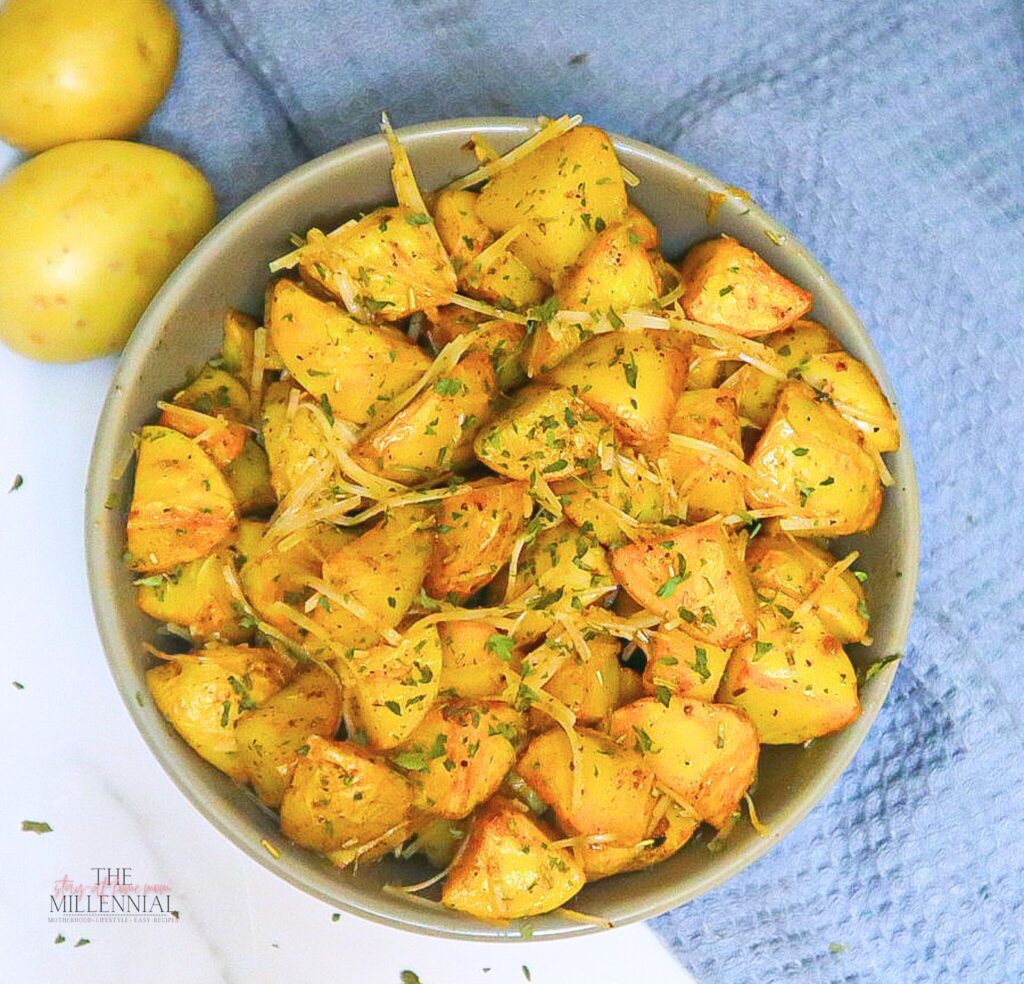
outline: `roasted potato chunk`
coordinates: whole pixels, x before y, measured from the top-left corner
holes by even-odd
[[[671,694],[707,701],[713,700],[730,655],[730,651],[695,639],[688,633],[680,629],[670,630],[661,629],[652,633],[646,648],[647,661],[643,675],[643,691],[649,695],[655,695],[663,701]]]
[[[704,324],[724,327],[746,337],[755,337],[784,329],[809,311],[813,302],[812,295],[777,273],[757,254],[731,238],[724,236],[692,246],[679,266],[680,276],[685,286],[681,302],[688,318]]]
[[[477,214],[492,231],[501,234],[522,222],[526,227],[514,246],[514,252],[533,272],[550,283],[555,283],[603,229],[624,218],[627,204],[625,187],[614,148],[604,132],[594,127],[580,126],[543,145],[498,173],[483,189],[476,203]]]
[[[757,731],[745,714],[735,708],[687,698],[671,697],[667,705],[656,698],[645,698],[616,711],[611,720],[611,733],[633,747],[654,772],[658,782],[692,805],[697,817],[718,829],[728,826],[744,794],[756,776],[759,748]]]
[[[332,738],[339,727],[341,712],[341,690],[333,674],[317,665],[298,673],[293,680],[258,707],[243,714],[236,724],[235,732],[239,759],[247,777],[262,802],[271,807],[279,807],[299,758],[309,752],[309,738],[314,735],[323,738]]]
[[[235,727],[240,714],[262,704],[286,683],[291,670],[273,650],[244,647],[212,646],[187,655],[173,657],[146,671],[146,684],[157,708],[189,746],[204,759],[232,778],[243,782],[246,777],[245,766],[239,755]]]
[[[127,520],[127,550],[131,556],[130,565],[136,571],[151,573],[171,571],[177,566],[205,556],[228,538],[237,525],[237,508],[230,489],[216,465],[197,444],[176,430],[158,426],[146,426],[139,434],[134,490]]]
[[[507,320],[492,320],[453,305],[440,310],[428,325],[427,335],[432,345],[439,349],[462,334],[473,334],[471,350],[478,349],[486,352],[490,356],[500,389],[504,392],[519,386],[526,378],[524,359],[528,331],[524,326]]]
[[[322,402],[327,401],[335,415],[357,424],[365,424],[373,419],[380,405],[414,384],[430,366],[430,357],[394,327],[361,324],[334,304],[316,297],[292,281],[280,279],[272,286],[268,302],[268,327],[271,339],[285,366],[301,386]]]
[[[509,406],[493,418],[478,434],[474,444],[476,456],[494,471],[513,479],[529,479],[535,476],[546,479],[563,478],[593,469],[599,463],[601,450],[614,444],[613,431],[590,408],[565,388],[533,385],[523,388]]]
[[[223,340],[221,353],[225,369],[238,379],[247,388],[252,377],[254,340],[254,332],[260,325],[255,318],[238,310],[230,309],[225,313],[224,321]]]
[[[504,691],[509,670],[518,668],[519,658],[513,639],[498,632],[487,622],[466,619],[443,623],[439,627],[443,657],[440,687],[441,692],[464,698],[481,698],[498,695]]]
[[[173,403],[177,406],[210,416],[218,416],[232,422],[243,422],[248,419],[250,412],[250,400],[247,388],[237,379],[225,370],[207,364],[188,385],[174,396]]]
[[[425,581],[425,588],[432,597],[464,599],[488,583],[507,562],[514,543],[524,527],[527,514],[531,506],[526,483],[492,478],[486,478],[470,484],[462,491],[442,499],[438,509],[437,535],[430,566]]]
[[[271,480],[269,461],[266,451],[253,437],[246,437],[240,454],[225,467],[224,472],[225,478],[235,498],[239,514],[245,516],[268,513],[276,505],[277,499]]]
[[[405,823],[412,805],[412,792],[407,782],[381,759],[368,754],[353,743],[330,741],[312,734],[309,739],[309,751],[298,760],[280,807],[281,830],[286,836],[300,845],[324,852],[334,852],[358,845],[367,845]],[[355,860],[351,855],[343,860]]]
[[[289,382],[279,381],[268,386],[262,406],[262,436],[267,458],[270,485],[276,498],[282,499],[303,483],[311,469],[331,467],[322,427],[316,420],[322,409],[300,389]]]
[[[737,551],[721,523],[706,523],[678,529],[668,528],[652,533],[651,538],[618,548],[611,553],[611,567],[618,582],[640,605],[674,623],[699,641],[729,649],[754,635],[757,605],[748,576]]]
[[[450,870],[444,885],[441,904],[483,919],[504,920],[527,917],[551,911],[566,903],[584,886],[584,873],[570,851],[550,846],[556,838],[551,832],[511,802],[495,798],[486,806],[475,822],[465,850]]]
[[[343,302],[353,310],[388,321],[400,321],[417,310],[430,311],[448,303],[456,290],[456,275],[429,216],[402,206],[389,206],[374,210],[355,222],[345,224],[330,234],[311,232],[299,257],[299,271],[304,280]]]
[[[802,616],[798,632],[790,621],[776,610],[765,608],[759,619],[757,638],[738,647],[730,659],[717,696],[717,700],[740,707],[756,725],[759,741],[764,744],[797,744],[840,730],[860,716],[860,705],[855,670],[839,642],[812,616]]]
[[[242,453],[249,432],[245,426],[231,421],[222,416],[206,414],[185,407],[168,404],[164,408],[159,419],[159,426],[171,428],[193,439],[220,468],[224,469]]]
[[[586,651],[581,652],[573,648],[544,687],[545,691],[566,705],[574,714],[579,725],[596,724],[606,719],[619,702],[619,666],[617,657],[621,647],[617,640],[608,636],[596,636],[586,640]]]
[[[864,437],[818,394],[804,383],[794,380],[783,389],[778,404],[749,461],[753,473],[746,480],[746,498],[752,508],[785,506],[791,508],[794,516],[806,521],[806,525],[794,526],[791,532],[825,536],[839,536],[869,529],[876,521],[882,502],[882,486],[876,462],[864,449]]]
[[[661,801],[667,805],[661,816],[655,816],[646,837],[634,845],[619,847],[613,842],[589,842],[578,849],[587,881],[595,881],[625,871],[641,870],[669,858],[685,845],[701,823],[692,812],[663,797]]]

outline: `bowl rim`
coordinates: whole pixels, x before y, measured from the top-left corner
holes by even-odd
[[[354,159],[384,143],[383,135],[371,135],[322,154],[274,180],[232,210],[191,250],[158,291],[139,320],[119,360],[98,420],[86,483],[84,527],[87,574],[92,605],[109,672],[139,734],[172,782],[193,807],[236,848],[294,887],[334,907],[384,925],[428,935],[476,941],[516,941],[527,937],[475,922],[463,932],[432,924],[430,912],[412,905],[399,917],[382,892],[383,905],[377,909],[344,898],[345,884],[339,881],[335,897],[309,882],[290,866],[281,864],[222,817],[217,798],[188,784],[164,749],[165,737],[154,729],[131,694],[134,684],[121,653],[117,612],[110,593],[103,589],[101,573],[105,563],[101,536],[94,532],[106,510],[109,483],[123,451],[119,394],[136,381],[152,347],[158,344],[164,325],[188,287],[193,271],[231,241],[237,230],[266,205],[345,160]],[[898,660],[876,675],[878,698],[847,730],[857,737],[831,756],[826,766],[803,785],[790,806],[773,827],[771,837],[757,839],[731,853],[728,860],[684,889],[660,889],[615,922],[615,927],[652,918],[713,890],[769,852],[823,800],[858,752],[884,704],[899,665]],[[889,600],[896,642],[904,649],[913,612],[920,555],[920,508],[915,466],[902,414],[897,412],[902,447],[897,451],[904,502],[899,588]],[[785,235],[785,249],[799,258],[854,328],[884,391],[893,399],[893,385],[869,334],[844,294],[813,255],[791,232],[752,201],[746,203],[753,218]],[[537,130],[537,119],[525,117],[463,117],[422,123],[396,129],[397,135],[412,149],[418,141],[447,135],[472,133],[528,135]],[[707,191],[729,194],[729,185],[690,162],[641,141],[608,132],[614,146],[699,184]],[[599,931],[602,927],[566,921],[564,928],[546,928],[529,938],[536,941],[563,938]]]

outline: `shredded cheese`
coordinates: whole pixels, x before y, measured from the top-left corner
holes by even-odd
[[[257,327],[253,333],[253,359],[250,386],[251,415],[254,420],[258,418],[262,400],[262,386],[266,363],[267,331],[265,327]]]
[[[513,311],[504,310],[485,302],[456,293],[451,298],[450,303],[489,317],[493,319],[507,321],[525,326],[529,323],[529,319],[525,316]]]
[[[849,569],[860,556],[858,551],[851,551],[847,556],[833,564],[823,576],[817,585],[806,597],[794,613],[793,621],[799,622],[810,613],[815,606],[819,595],[844,572]]]
[[[734,453],[709,442],[677,434],[669,434],[669,441],[671,445],[693,451],[703,459],[720,465],[731,471],[736,472],[746,477],[752,477],[754,473],[751,467]]]

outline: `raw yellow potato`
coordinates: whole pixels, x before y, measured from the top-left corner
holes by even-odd
[[[621,220],[627,208],[626,191],[616,153],[606,133],[594,127],[579,126],[541,146],[502,171],[484,187],[476,203],[477,214],[493,232],[502,233],[523,222],[526,228],[514,244],[514,253],[536,274],[553,284],[603,229]]]
[[[654,818],[647,835],[635,845],[620,847],[613,843],[593,842],[584,845],[578,850],[587,881],[595,881],[625,871],[641,870],[669,858],[685,845],[701,823],[692,812],[663,797],[662,802],[668,803],[663,814]]]
[[[689,358],[688,346],[677,334],[661,331],[612,332],[592,338],[561,362],[547,377],[551,382],[569,389],[599,415],[613,425],[624,442],[649,448],[664,440],[685,382]]]
[[[469,815],[475,807],[495,794],[515,760],[519,735],[525,731],[522,716],[506,704],[495,701],[456,701],[439,704],[432,708],[398,752],[392,756],[392,762],[405,771],[415,790],[415,803],[421,809],[441,818],[460,819]]]
[[[472,440],[488,416],[497,390],[497,380],[488,354],[482,351],[469,352],[450,370],[439,376],[392,418],[363,438],[352,450],[353,457],[364,467],[388,479],[408,484],[433,480],[443,474],[465,466],[473,460]]]
[[[788,506],[794,516],[807,521],[807,528],[792,531],[824,536],[838,536],[866,530],[874,525],[881,507],[883,491],[876,462],[864,448],[865,437],[804,382],[793,380],[784,387],[775,410],[749,461],[753,473],[746,481],[746,498],[752,508]]]
[[[728,825],[743,796],[755,778],[759,753],[758,734],[747,715],[735,708],[682,697],[671,697],[667,704],[655,698],[645,698],[616,711],[611,720],[611,733],[636,749],[654,772],[658,782],[694,808],[699,819],[719,829]]]
[[[474,443],[474,450],[481,462],[500,474],[519,480],[535,477],[550,480],[566,477],[595,469],[600,461],[600,451],[615,444],[612,429],[595,413],[566,388],[535,384],[523,388],[508,407],[499,413],[480,431]]]
[[[649,538],[618,548],[611,553],[611,566],[617,580],[636,602],[686,631],[699,641],[728,649],[755,635],[757,603],[746,571],[735,546],[720,523],[705,523],[700,525],[676,529],[668,528],[652,532]]]
[[[589,473],[551,483],[552,491],[560,498],[566,518],[579,528],[589,530],[605,547],[614,547],[624,543],[637,522],[645,524],[658,522],[664,517],[665,489],[660,477],[646,465],[624,451],[616,455],[609,470],[597,469]]]
[[[197,444],[177,431],[165,427],[147,426],[139,434],[134,490],[127,521],[127,546],[133,570],[155,573],[169,571],[179,565],[207,555],[229,536],[237,524],[236,504],[221,472]]]
[[[271,807],[279,807],[299,757],[308,753],[310,736],[332,738],[340,725],[342,692],[333,675],[321,667],[313,666],[298,674],[293,680],[258,707],[242,715],[237,722],[235,730],[239,758],[246,775],[262,802]]]
[[[404,636],[397,645],[378,645],[366,650],[357,650],[351,661],[352,689],[360,727],[374,748],[389,749],[400,745],[413,733],[430,709],[438,694],[442,668],[442,646],[436,627],[430,627]]]
[[[240,454],[225,467],[224,472],[225,478],[235,498],[240,515],[265,514],[274,508],[277,498],[272,485],[267,453],[253,437],[249,436],[245,440]]]
[[[525,326],[506,320],[488,320],[483,316],[454,305],[449,305],[434,313],[425,333],[432,344],[439,349],[458,336],[469,333],[473,335],[472,348],[479,348],[490,355],[500,388],[504,391],[517,387],[526,379],[524,356],[527,339],[527,331]]]
[[[776,610],[765,608],[760,615],[757,638],[737,648],[729,662],[717,696],[718,700],[742,708],[756,726],[760,742],[764,744],[797,744],[840,730],[855,720],[861,712],[855,670],[840,643],[812,616],[802,616],[799,632]]]
[[[282,499],[303,482],[311,468],[323,468],[329,457],[322,426],[317,422],[322,409],[289,381],[275,381],[267,389],[262,406],[261,431],[266,454],[271,488],[278,499]]]
[[[577,723],[583,725],[596,724],[607,718],[619,702],[619,673],[618,654],[621,647],[617,640],[608,636],[585,637],[587,651],[583,653],[571,647],[566,657],[543,689],[568,707],[574,713]]]
[[[646,648],[647,660],[643,676],[643,688],[646,693],[664,699],[669,694],[709,701],[713,700],[730,655],[730,651],[695,639],[681,629],[669,630],[661,629],[653,633]]]
[[[300,254],[300,272],[304,280],[325,291],[357,312],[387,321],[398,321],[419,310],[430,311],[449,303],[456,290],[456,275],[429,216],[402,206],[390,206],[373,210],[356,222],[345,224],[327,236],[312,230]]]
[[[546,913],[568,902],[583,886],[586,877],[570,850],[550,846],[557,837],[513,802],[496,798],[490,801],[475,821],[465,850],[449,872],[442,892],[442,905],[482,919],[507,920]]]
[[[784,329],[808,312],[813,302],[812,295],[777,273],[757,254],[730,237],[724,236],[692,246],[679,266],[680,276],[686,287],[680,300],[688,318],[701,323],[724,327],[744,336],[755,337]]]
[[[440,687],[440,692],[463,698],[482,698],[500,694],[505,689],[507,673],[519,666],[519,657],[513,640],[497,631],[488,622],[473,620],[457,620],[439,625],[443,657]]]
[[[216,209],[212,191],[202,174],[185,160],[158,148],[116,141],[85,141],[54,148],[22,164],[0,183],[0,339],[16,351],[41,361],[74,362],[113,352],[123,344],[158,288],[196,242],[214,225]]]
[[[702,521],[717,515],[731,515],[745,509],[743,478],[739,470],[743,468],[743,449],[740,441],[741,431],[735,400],[731,394],[714,389],[687,390],[679,397],[670,426],[672,434],[714,445],[726,453],[720,456],[713,449],[701,450],[678,446],[670,442],[660,455],[666,464],[679,500],[685,503],[685,517],[691,521]]]
[[[558,282],[557,296],[559,309],[606,316],[614,321],[622,312],[653,307],[659,293],[660,281],[653,262],[639,237],[627,222],[607,227],[584,251],[578,261]],[[527,366],[530,376],[536,376],[556,366],[592,334],[589,319],[578,323],[559,319],[539,326],[533,337]]]
[[[132,136],[157,108],[170,86],[178,56],[178,29],[171,11],[161,0],[106,0],[101,4],[83,4],[68,0],[8,0],[0,12],[0,138],[31,154],[57,145],[89,139]]]
[[[869,633],[869,616],[861,583],[850,568],[825,580],[826,575],[836,562],[835,557],[806,539],[798,541],[782,535],[760,535],[749,543],[745,557],[752,583],[759,594],[772,602],[796,610],[813,593],[813,603],[810,610],[828,631],[842,643],[862,642]]]
[[[320,299],[292,281],[281,278],[273,284],[268,301],[267,323],[271,341],[287,369],[306,390],[321,401],[326,399],[335,415],[358,424],[365,424],[373,419],[380,404],[411,386],[430,366],[430,358],[402,333],[391,327],[362,324],[351,317],[336,304]]]
[[[580,747],[579,762],[575,767],[568,737],[562,729],[555,729],[535,737],[520,759],[516,770],[546,804],[552,808],[562,828],[574,835],[611,835],[616,846],[629,847],[642,840],[650,826],[655,800],[652,794],[654,779],[653,772],[638,752],[618,744],[606,734],[589,730],[578,730],[577,739]],[[577,797],[573,795],[574,775],[578,784]]]
[[[377,644],[382,634],[398,625],[417,596],[430,563],[433,547],[433,514],[421,507],[412,506],[393,509],[383,522],[342,547],[323,563],[323,579],[331,587],[332,597],[317,607],[313,617],[327,632],[334,643],[342,647],[365,647]]]
[[[194,653],[171,658],[146,671],[146,683],[156,706],[178,733],[201,757],[234,779],[242,782],[246,777],[245,767],[238,754],[235,727],[240,714],[262,704],[287,682],[291,670],[273,650],[244,647],[212,646]]]
[[[443,499],[439,505],[437,533],[432,560],[425,581],[427,593],[436,598],[465,598],[489,582],[508,561],[514,542],[521,532],[531,505],[526,483],[495,478],[485,478],[469,484],[464,490]]]
[[[814,321],[801,319],[788,328],[764,338],[762,342],[775,352],[780,368],[788,373],[808,364],[811,357],[819,353],[840,351],[840,346],[825,327]],[[723,389],[734,394],[740,415],[763,429],[770,418],[783,384],[751,365],[742,365],[723,385]]]
[[[335,852],[351,846],[365,846],[387,835],[406,821],[412,805],[412,793],[407,782],[382,759],[370,755],[352,743],[331,741],[312,734],[309,739],[309,752],[299,758],[281,803],[280,818],[282,834],[301,845],[324,852]]]

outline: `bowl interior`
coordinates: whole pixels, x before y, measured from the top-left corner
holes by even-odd
[[[184,261],[143,316],[122,358],[99,424],[87,492],[87,553],[94,606],[112,674],[145,741],[181,790],[216,827],[249,855],[300,888],[343,910],[419,932],[475,939],[521,939],[520,927],[502,929],[380,891],[383,883],[410,884],[428,873],[414,864],[388,859],[355,872],[343,871],[279,836],[275,817],[259,805],[254,796],[203,762],[180,740],[145,696],[143,641],[157,642],[154,623],[135,608],[131,576],[122,565],[125,512],[109,505],[127,500],[133,432],[154,417],[155,401],[179,386],[188,368],[199,365],[219,350],[223,312],[229,306],[260,314],[269,261],[288,249],[287,235],[315,226],[327,229],[356,212],[393,200],[389,177],[390,158],[383,139],[371,138],[324,156],[275,182],[228,217]],[[692,841],[679,855],[647,871],[622,875],[586,887],[572,907],[619,924],[652,916],[704,893],[763,854],[817,803],[849,762],[879,710],[896,669],[889,666],[864,686],[862,718],[842,733],[813,743],[809,748],[764,748],[756,797],[759,813],[774,834],[763,839],[741,822],[720,853],[708,852],[705,839]],[[630,196],[660,227],[666,257],[676,258],[693,242],[726,232],[762,254],[769,263],[816,296],[812,316],[827,325],[853,355],[867,363],[890,395],[892,390],[875,349],[840,291],[808,253],[756,206],[729,193],[722,183],[691,165],[645,145],[615,137],[621,161],[642,179]],[[875,642],[870,653],[854,646],[851,656],[858,665],[902,649],[909,623],[918,559],[917,489],[905,433],[902,450],[888,459],[896,483],[888,490],[881,518],[870,536],[848,538],[861,551]],[[463,146],[472,133],[482,133],[501,152],[537,129],[532,120],[479,119],[420,125],[400,132],[423,188],[432,189],[473,168],[475,161]],[[596,928],[555,914],[530,920],[531,939],[588,933]],[[709,217],[708,193],[726,195],[722,206]],[[265,837],[281,851],[273,859],[260,844]]]

